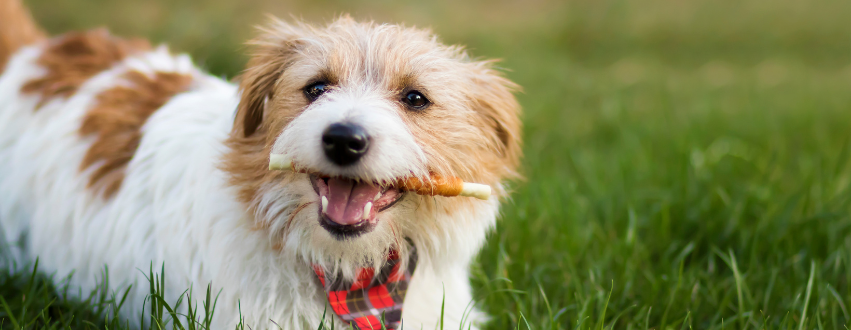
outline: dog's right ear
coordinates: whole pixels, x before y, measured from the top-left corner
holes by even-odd
[[[244,137],[250,136],[259,130],[263,122],[266,103],[273,98],[275,86],[279,79],[291,62],[292,57],[296,50],[299,38],[304,35],[304,29],[286,23],[275,19],[270,27],[262,28],[260,37],[250,42],[254,49],[252,56],[240,77],[240,91],[241,95],[233,128],[235,134]]]

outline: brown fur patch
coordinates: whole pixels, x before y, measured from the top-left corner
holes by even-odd
[[[22,88],[23,93],[38,93],[42,95],[38,107],[56,97],[66,98],[74,94],[83,83],[95,75],[110,68],[130,54],[150,49],[150,45],[146,40],[138,39],[125,40],[111,36],[105,29],[98,29],[90,31],[70,33],[53,39],[42,53],[37,62],[41,66],[45,68],[47,72],[43,77],[29,81]]]
[[[0,73],[2,73],[7,61],[20,47],[37,42],[45,38],[45,34],[36,24],[29,13],[23,5],[20,0],[2,0],[0,3]]]
[[[130,84],[106,90],[97,96],[97,104],[85,116],[79,132],[85,136],[95,135],[96,139],[87,152],[81,166],[81,171],[94,167],[89,182],[89,187],[102,191],[104,197],[109,197],[118,191],[124,178],[124,169],[132,158],[142,138],[141,128],[150,116],[176,94],[187,90],[192,80],[191,76],[174,73],[157,72],[153,77],[136,71],[129,71],[122,77]]]

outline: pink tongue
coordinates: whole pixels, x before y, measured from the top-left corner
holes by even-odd
[[[330,220],[342,225],[351,225],[359,223],[363,220],[364,207],[369,202],[374,202],[374,198],[380,190],[380,188],[366,183],[356,183],[353,180],[332,178],[328,180],[328,208],[326,214]],[[373,216],[371,209],[370,214],[367,218]]]

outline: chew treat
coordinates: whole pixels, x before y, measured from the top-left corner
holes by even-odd
[[[269,170],[292,170],[292,162],[290,158],[283,154],[270,154]]]
[[[472,197],[483,200],[488,200],[492,192],[492,188],[488,185],[483,184],[469,183],[465,182],[463,185],[462,192],[458,195],[463,196]]]
[[[443,176],[435,174],[431,174],[429,180],[425,181],[415,177],[398,180],[395,186],[400,189],[414,192],[421,195],[450,197],[459,196],[473,197],[484,200],[489,200],[491,193],[491,187],[483,184],[468,183],[459,178],[451,176]],[[287,170],[291,171],[302,172],[302,170],[295,170],[291,159],[285,155],[281,154],[270,154],[269,170]]]
[[[432,174],[429,180],[425,182],[415,177],[399,180],[396,187],[423,195],[435,196],[436,195],[448,197],[460,196],[473,197],[484,200],[489,199],[491,192],[491,187],[483,184],[468,183],[456,177],[447,177],[435,174]]]

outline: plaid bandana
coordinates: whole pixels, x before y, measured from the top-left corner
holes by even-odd
[[[328,300],[335,314],[347,324],[353,324],[358,330],[378,330],[382,329],[381,319],[383,315],[386,329],[398,329],[401,324],[402,310],[404,298],[407,291],[408,285],[417,263],[417,253],[412,244],[410,255],[406,269],[400,269],[399,257],[395,250],[390,253],[385,264],[381,268],[377,277],[373,269],[369,268],[360,269],[355,282],[347,282],[335,276],[328,276],[320,266],[314,264],[313,269],[328,296]]]

